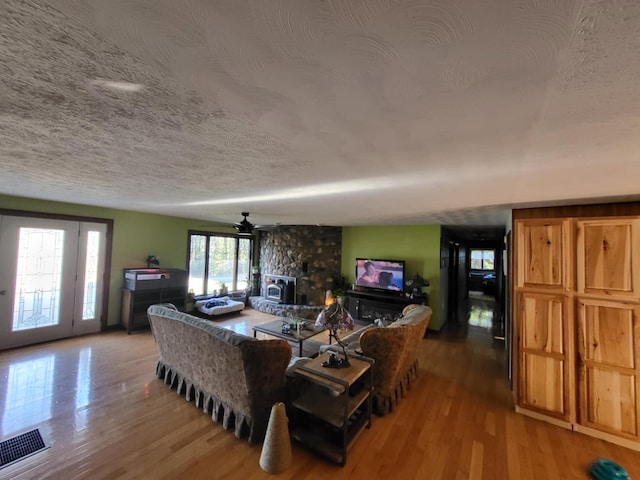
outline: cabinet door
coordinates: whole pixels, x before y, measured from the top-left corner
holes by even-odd
[[[166,288],[161,291],[161,303],[170,303],[180,310],[184,309],[186,297],[186,290],[181,287],[176,287],[172,288]]]
[[[534,288],[557,289],[565,290],[571,287],[570,267],[569,262],[571,258],[570,237],[570,230],[571,220],[565,219],[549,219],[547,220],[523,220],[516,222],[517,274],[516,282],[518,287]]]
[[[347,307],[350,313],[354,319],[359,320],[360,320],[359,309],[360,311],[360,300],[354,297],[348,295],[347,300]]]
[[[573,380],[570,366],[572,354],[569,350],[569,308],[567,300],[564,296],[535,293],[520,293],[517,299],[520,321],[519,339],[520,343],[518,404],[522,407],[531,408],[570,422],[571,385]]]
[[[579,415],[579,424],[609,433],[634,439],[639,439],[638,422],[640,415],[638,400],[640,395],[637,343],[640,331],[638,325],[639,306],[596,300],[584,299],[579,302],[578,313],[579,375],[580,404]]]
[[[639,279],[640,273],[640,252],[637,245],[640,240],[640,221],[636,219],[624,218],[620,219],[606,219],[577,221],[577,290],[578,294],[588,294],[613,297],[640,297]]]

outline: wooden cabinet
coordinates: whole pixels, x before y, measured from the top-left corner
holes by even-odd
[[[121,324],[130,334],[133,329],[150,327],[147,315],[147,310],[150,305],[165,303],[170,303],[176,306],[180,310],[184,310],[185,306],[187,290],[186,287],[174,287],[172,288],[161,288],[150,290],[133,291],[125,288],[122,289],[121,314]]]
[[[640,450],[640,380],[639,353],[640,329],[638,322],[640,307],[640,217],[610,217],[606,218],[560,218],[515,220],[514,284],[515,302],[514,316],[518,342],[516,377],[518,411]]]
[[[147,309],[151,304],[172,303],[180,310],[184,310],[187,296],[187,271],[179,269],[140,269],[132,268],[123,270],[123,285],[121,297],[121,324],[130,334],[133,328],[148,327]]]

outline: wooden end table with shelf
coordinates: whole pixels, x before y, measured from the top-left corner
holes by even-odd
[[[373,359],[363,356],[349,357],[350,366],[345,368],[323,368],[322,363],[329,360],[331,352],[325,352],[295,370],[295,375],[308,382],[301,394],[291,402],[290,406],[294,409],[296,418],[292,426],[291,437],[298,441],[317,453],[342,466],[346,463],[347,451],[365,427],[371,428],[372,401]]]

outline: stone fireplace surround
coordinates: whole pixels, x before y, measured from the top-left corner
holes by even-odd
[[[324,305],[326,290],[331,290],[341,274],[341,246],[342,228],[337,227],[297,225],[299,226],[279,226],[274,231],[261,232],[257,239],[259,243],[260,269],[260,295],[253,294],[249,299],[250,306],[260,311],[281,316],[289,316],[301,318],[315,318]],[[296,281],[294,304],[280,304],[265,300],[265,274],[294,277]]]
[[[315,320],[324,306],[297,305],[291,304],[280,304],[267,300],[261,296],[251,296],[249,299],[249,305],[256,310],[266,313],[283,317],[299,318],[309,320]]]

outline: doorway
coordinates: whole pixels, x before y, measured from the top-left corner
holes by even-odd
[[[100,331],[105,289],[105,263],[107,247],[107,223],[22,216],[0,215],[0,272],[4,273],[0,281],[0,350]]]
[[[497,289],[497,267],[499,259],[497,257],[498,249],[491,247],[484,246],[480,247],[470,247],[469,250],[468,297],[488,300],[495,300]]]

